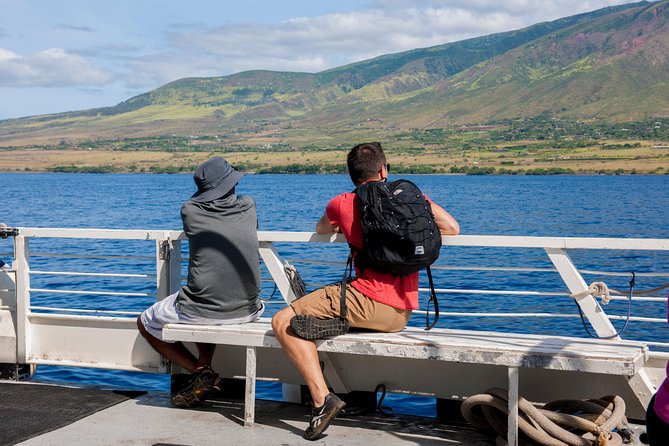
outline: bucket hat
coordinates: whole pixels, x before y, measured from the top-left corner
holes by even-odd
[[[199,202],[206,202],[214,200],[224,196],[235,186],[244,174],[236,170],[224,159],[220,157],[215,157],[209,159],[198,166],[194,173],[194,180],[199,190],[190,198],[194,201]]]

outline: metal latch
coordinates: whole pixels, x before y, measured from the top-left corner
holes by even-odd
[[[3,223],[0,223],[0,238],[5,239],[9,237],[14,237],[18,236],[19,232],[18,228],[13,228],[7,227],[7,225]]]
[[[162,260],[169,260],[171,256],[173,249],[171,241],[168,239],[169,240],[164,240],[159,242],[159,259]]]

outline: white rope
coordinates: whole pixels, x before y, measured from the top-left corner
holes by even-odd
[[[522,397],[518,397],[518,428],[524,435],[525,444],[537,444],[549,446],[621,446],[624,438],[627,443],[632,435],[625,414],[625,404],[622,398],[614,394],[595,400],[564,400],[554,401],[538,408]],[[493,388],[482,394],[471,396],[463,402],[461,410],[463,417],[470,423],[479,428],[496,432],[498,436],[495,442],[499,445],[506,445],[508,410],[508,395],[505,389]]]
[[[586,290],[576,293],[569,294],[571,298],[577,299],[591,295],[595,297],[600,296],[602,299],[602,304],[606,305],[610,302],[611,298],[609,289],[605,282],[592,282]]]

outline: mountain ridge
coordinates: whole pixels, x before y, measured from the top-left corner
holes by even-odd
[[[669,64],[669,0],[658,2],[641,2],[610,7],[516,30],[382,56],[315,73],[282,72],[255,70],[220,77],[179,79],[110,107],[29,117],[0,121],[0,145],[8,145],[27,140],[40,142],[195,132],[213,134],[248,131],[262,125],[278,129],[291,126],[313,129],[353,128],[361,122],[378,121],[390,128],[421,128],[484,123],[549,114],[564,118],[609,120],[617,122],[651,116],[669,116],[669,95],[665,94]]]

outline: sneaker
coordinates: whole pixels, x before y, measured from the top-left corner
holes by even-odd
[[[297,315],[291,318],[290,325],[295,334],[302,338],[312,340],[341,335],[346,334],[349,330],[349,322],[341,318],[327,319],[319,319],[309,315]]]
[[[170,396],[170,400],[173,405],[180,408],[189,408],[194,407],[205,401],[207,397],[214,387],[217,376],[210,367],[206,366],[195,371],[191,376],[189,383],[183,388]]]
[[[311,417],[309,426],[305,431],[304,438],[308,440],[315,440],[321,433],[325,431],[334,418],[339,414],[346,405],[346,403],[344,402],[335,395],[331,393],[325,397],[325,400],[323,406],[311,409]]]

